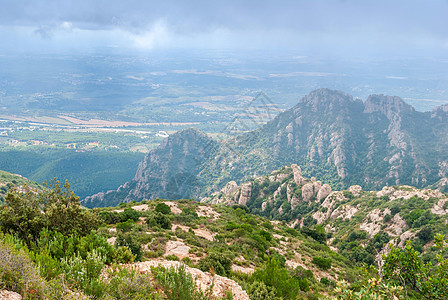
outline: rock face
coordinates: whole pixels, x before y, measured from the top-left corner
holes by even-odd
[[[230,180],[238,184],[263,174],[268,174],[283,166],[292,164],[294,180],[297,185],[302,185],[302,171],[313,174],[319,179],[332,178],[342,183],[342,187],[359,185],[368,190],[378,189],[384,186],[409,184],[421,188],[435,183],[448,175],[448,152],[443,150],[448,148],[448,106],[442,106],[425,113],[416,111],[400,98],[382,95],[372,95],[364,102],[340,91],[319,88],[301,99],[298,104],[282,113],[259,129],[218,143],[197,130],[187,129],[170,136],[156,149],[150,152],[140,164],[134,179],[116,190],[91,196],[83,200],[86,206],[116,205],[121,201],[139,200],[156,197],[174,199],[202,196],[221,190]]]
[[[117,205],[121,202],[140,201],[144,199],[162,198],[167,199],[194,198],[201,191],[202,187],[202,183],[198,177],[198,175],[204,163],[210,158],[210,154],[215,150],[217,143],[205,134],[195,129],[187,129],[170,136],[161,143],[161,145],[146,155],[144,159],[140,163],[135,176],[133,180],[122,185],[115,191],[111,191],[94,195],[83,200],[83,204],[88,207]]]
[[[251,183],[246,183],[241,186],[241,192],[240,197],[238,201],[238,204],[242,205],[246,205],[249,200],[250,202],[251,194],[251,190],[252,186]]]
[[[292,164],[291,167],[293,171],[294,181],[297,185],[301,185],[303,180],[301,168],[296,164]]]
[[[302,188],[302,196],[304,201],[310,201],[311,199],[314,195],[314,185],[311,183],[306,183]]]
[[[328,184],[324,184],[319,190],[317,196],[317,200],[320,200],[326,198],[331,192],[331,188]]]

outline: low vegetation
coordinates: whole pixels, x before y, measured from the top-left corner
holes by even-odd
[[[224,276],[236,281],[251,299],[318,299],[327,297],[338,299],[388,299],[394,296],[398,298],[418,299],[421,295],[427,299],[445,299],[448,295],[447,287],[448,263],[446,249],[447,240],[440,234],[433,239],[432,230],[416,235],[416,239],[432,241],[425,251],[419,251],[419,244],[412,239],[402,248],[390,246],[390,253],[384,257],[384,265],[378,270],[373,252],[382,250],[389,240],[388,235],[381,232],[369,239],[365,232],[359,229],[353,230],[334,244],[339,246],[339,253],[333,251],[326,245],[329,237],[324,228],[305,216],[302,228],[291,228],[286,221],[274,221],[248,213],[249,209],[242,205],[229,206],[204,204],[191,200],[168,201],[160,199],[140,202],[121,203],[119,207],[103,208],[90,210],[80,206],[79,199],[71,190],[69,185],[53,181],[41,190],[26,188],[9,190],[0,211],[0,288],[18,292],[27,299],[212,299],[233,299],[231,289],[219,296],[213,293],[213,282],[204,288],[186,268],[195,268],[211,274]],[[155,266],[143,272],[139,269],[140,261],[181,263],[176,267]],[[424,211],[411,219],[414,224],[418,220],[425,226],[433,224],[433,215],[427,223]],[[416,204],[409,212],[424,206]]]

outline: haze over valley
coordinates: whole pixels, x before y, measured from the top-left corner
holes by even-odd
[[[44,0],[28,1],[0,0],[0,299],[254,299],[448,299],[448,2],[444,0],[425,1],[345,0],[303,1],[240,1]]]

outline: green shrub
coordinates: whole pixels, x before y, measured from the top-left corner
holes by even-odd
[[[125,246],[121,246],[116,248],[114,253],[113,260],[114,262],[119,263],[123,263],[121,264],[127,263],[131,263],[136,259],[136,255],[134,255],[129,247]]]
[[[202,300],[206,298],[205,296],[196,284],[196,283],[191,274],[187,273],[183,264],[177,268],[172,267],[168,269],[161,267],[151,267],[151,270],[158,285],[162,288],[165,295],[168,300]]]
[[[29,299],[43,299],[44,292],[46,288],[45,282],[39,275],[36,267],[23,249],[18,250],[12,245],[6,243],[0,238],[0,289],[5,289],[19,293]]]
[[[171,261],[179,261],[179,259],[176,255],[172,254],[170,255],[165,256],[165,259]]]
[[[123,212],[120,214],[121,222],[125,222],[129,220],[137,221],[141,215],[141,213],[131,208],[125,208]]]
[[[103,221],[107,224],[114,224],[118,223],[122,221],[122,219],[119,213],[118,212],[102,211],[104,212],[100,212],[99,215]]]
[[[122,267],[114,267],[108,270],[108,276],[110,279],[105,289],[105,294],[107,299],[111,298],[113,299],[142,300],[158,298],[152,283],[152,279],[150,274],[141,274],[137,271]]]
[[[142,250],[141,245],[138,241],[138,238],[136,234],[131,232],[126,232],[128,233],[118,233],[117,239],[116,242],[116,246],[125,246],[129,248],[134,256],[135,256],[135,260],[140,261],[142,257]]]
[[[264,266],[258,269],[253,273],[252,277],[254,280],[263,282],[267,286],[274,289],[276,296],[285,299],[296,299],[297,295],[302,291],[308,291],[309,287],[308,282],[306,278],[299,278],[291,276],[287,269],[281,266],[279,262],[275,259],[270,259]]]
[[[249,285],[247,291],[248,294],[251,300],[277,300],[278,298],[276,297],[275,288],[268,286],[263,282],[259,281],[255,281]]]
[[[135,223],[133,220],[127,220],[127,221],[116,224],[116,229],[120,230],[124,232],[126,232],[130,231],[133,227]]]
[[[171,223],[170,218],[166,215],[159,212],[156,212],[150,217],[146,219],[147,224],[153,228],[153,229],[159,227],[165,229],[171,229]]]
[[[84,259],[79,255],[68,258],[61,259],[61,266],[66,279],[74,286],[83,290],[89,295],[100,297],[104,294],[105,285],[99,278],[102,270],[105,265],[105,258],[100,255],[96,249],[88,253],[86,259]]]
[[[171,213],[171,210],[170,206],[169,206],[164,203],[158,203],[155,208],[155,211],[166,215]]]
[[[274,228],[274,226],[269,222],[265,222],[261,224],[262,226],[269,230],[273,230]]]
[[[314,264],[320,268],[326,270],[331,268],[331,260],[329,259],[317,256],[315,256],[314,258],[313,256],[312,263]]]
[[[206,257],[199,260],[198,265],[199,269],[205,272],[216,272],[216,274],[223,276],[228,276],[230,273],[232,262],[228,257],[221,253],[217,253],[213,252]]]
[[[32,190],[25,193],[18,191],[11,191],[5,198],[5,204],[0,206],[0,222],[2,231],[17,235],[29,244],[35,241],[39,238],[39,232],[45,227],[52,231],[56,231],[61,233],[65,236],[74,235],[83,236],[89,234],[91,230],[97,229],[102,222],[98,215],[92,211],[85,209],[80,205],[79,198],[71,190],[67,180],[62,188],[59,181],[53,180],[50,184],[48,189],[42,190],[36,195]]]

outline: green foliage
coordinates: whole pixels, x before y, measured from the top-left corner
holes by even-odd
[[[107,224],[115,224],[121,222],[122,219],[119,213],[118,212],[110,211],[103,211],[99,213],[99,215],[103,221]]]
[[[267,286],[264,282],[260,281],[255,281],[249,285],[247,291],[248,294],[251,300],[280,300],[280,298],[276,297],[275,288],[270,286]]]
[[[142,253],[143,254],[141,245],[136,234],[132,232],[128,232],[124,233],[118,233],[116,244],[118,246],[124,246],[129,248],[134,256],[135,256],[135,260],[140,261],[142,257]]]
[[[208,297],[201,292],[191,274],[187,273],[183,264],[177,268],[172,267],[168,269],[161,267],[152,267],[151,270],[158,285],[162,287],[165,295],[168,300],[199,300],[212,298],[210,296]]]
[[[419,252],[415,251],[409,241],[403,250],[391,246],[391,251],[385,258],[384,264],[382,272],[385,280],[390,283],[397,286],[403,286],[409,295],[429,299],[446,299],[448,296],[448,260],[440,255],[438,257],[438,262],[437,266],[433,266],[430,262],[424,263],[421,259]],[[446,246],[447,239],[439,235],[436,238],[436,244],[439,249],[443,250]]]
[[[141,213],[131,208],[125,208],[123,212],[120,214],[121,222],[125,222],[129,220],[137,221],[141,215]]]
[[[325,232],[325,228],[321,225],[317,225],[313,227],[305,226],[304,225],[301,229],[301,233],[308,236],[312,237],[315,240],[321,243],[325,243],[327,238],[327,233]]]
[[[376,249],[379,251],[381,251],[384,245],[389,242],[390,238],[388,234],[384,232],[378,232],[374,237],[369,243]]]
[[[320,268],[326,270],[331,268],[331,260],[327,258],[316,256],[314,258],[313,256],[312,263],[314,264]]]
[[[269,230],[273,230],[274,228],[274,226],[269,222],[263,222],[261,225],[267,229]]]
[[[284,299],[296,299],[296,297],[301,291],[305,291],[309,290],[308,280],[304,278],[295,277],[291,276],[291,275],[286,268],[281,266],[280,262],[274,258],[267,261],[265,265],[253,273],[252,278],[257,281],[264,283],[269,289],[264,290],[263,286],[258,285],[254,286],[255,291],[260,290],[260,294],[261,293],[269,295],[271,291],[275,291],[275,295]]]
[[[171,213],[171,210],[169,206],[164,203],[158,203],[155,208],[154,210],[157,212],[161,213],[166,215]]]
[[[336,290],[338,294],[337,299],[448,299],[448,260],[446,256],[448,238],[438,234],[435,238],[436,247],[440,250],[437,256],[437,262],[434,266],[431,262],[423,262],[420,253],[413,248],[412,244],[408,241],[405,247],[402,250],[391,245],[389,253],[383,257],[384,263],[379,271],[375,266],[371,266],[366,270],[364,280],[358,293],[349,290],[343,281]]]
[[[147,218],[146,222],[149,225],[153,228],[157,228],[158,227],[164,229],[171,229],[171,221],[169,217],[169,216],[166,215],[159,212],[155,212],[154,214]]]
[[[37,269],[26,253],[24,249],[17,250],[15,246],[10,244],[3,240],[5,237],[0,235],[0,290],[5,289],[19,293],[25,296],[29,299],[43,299],[44,292],[46,287],[44,280],[39,275]]]
[[[227,276],[230,274],[232,262],[227,256],[221,253],[217,253],[213,252],[208,255],[208,256],[203,258],[199,260],[198,265],[199,269],[205,272],[208,272],[215,273],[222,276]]]
[[[60,185],[59,181],[53,180],[48,189],[46,189],[36,194],[31,191],[24,193],[17,191],[13,191],[8,194],[5,199],[5,204],[1,206],[0,217],[0,224],[2,231],[16,234],[29,243],[37,239],[40,231],[45,227],[52,231],[57,231],[67,236],[72,234],[84,236],[88,234],[92,230],[98,228],[101,222],[97,215],[91,211],[82,208],[79,202],[79,198],[71,191],[68,182],[65,183],[63,189]]]
[[[66,276],[67,280],[74,286],[84,290],[88,294],[96,297],[100,297],[104,294],[105,284],[99,278],[101,272],[105,265],[105,258],[95,249],[87,253],[87,257],[84,259],[79,255],[65,258],[61,260],[61,265],[63,272]]]
[[[140,274],[140,272],[123,267],[112,267],[108,272],[109,281],[105,288],[106,299],[138,300],[160,299],[161,295],[157,294],[152,284],[152,279],[150,274]]]

